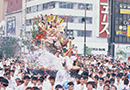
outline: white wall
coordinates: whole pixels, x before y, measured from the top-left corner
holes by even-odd
[[[59,0],[57,1],[65,2],[82,3],[92,3],[93,5],[93,10],[91,11],[87,11],[87,17],[92,17],[93,19],[92,24],[87,24],[86,26],[86,30],[92,30],[92,37],[87,37],[87,41],[86,43],[89,48],[104,48],[107,50],[105,51],[92,51],[93,54],[106,54],[107,52],[108,47],[107,38],[101,38],[97,37],[99,33],[99,0]],[[62,9],[58,8],[58,4],[56,4],[56,8],[42,11],[33,13],[27,14],[27,17],[25,18],[29,19],[33,18],[33,17],[41,14],[42,13],[43,15],[48,14],[48,15],[52,13],[52,14],[57,15],[65,15],[76,16],[80,16],[84,17],[84,12],[85,14],[84,10],[72,9]],[[75,40],[72,42],[77,46],[78,46],[79,53],[83,54],[84,41],[84,37],[75,37]],[[80,30],[84,30],[84,24],[74,23],[68,23],[68,27],[69,29]],[[54,1],[56,0],[40,0],[40,3],[39,0],[32,0],[34,1],[27,2],[27,7],[28,7],[36,5],[43,3]],[[27,31],[29,31],[31,27],[32,26],[27,26]],[[63,25],[65,25],[64,23]]]

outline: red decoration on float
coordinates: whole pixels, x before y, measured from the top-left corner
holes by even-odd
[[[39,38],[39,35],[37,33],[35,36],[36,40],[40,39]]]
[[[39,37],[41,38],[39,39],[44,38],[45,38],[45,36],[42,32]]]

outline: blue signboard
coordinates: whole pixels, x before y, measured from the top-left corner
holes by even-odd
[[[6,31],[7,29],[6,34],[9,35],[7,34],[14,35],[15,35],[16,25],[16,18],[14,17],[10,17],[8,18],[7,19],[7,27]]]

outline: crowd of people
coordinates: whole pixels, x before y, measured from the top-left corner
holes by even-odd
[[[111,56],[99,55],[93,56],[95,55],[85,56],[77,56],[79,55],[72,56],[72,52],[71,51],[66,54],[63,58],[61,54],[58,50],[55,55],[57,58],[62,59],[63,65],[63,66],[69,73],[71,77],[69,80],[63,83],[57,84],[56,81],[56,71],[51,70],[43,68],[42,68],[38,70],[33,70],[28,67],[28,65],[24,59],[14,58],[8,58],[4,59],[4,58],[0,60],[0,90],[130,90],[130,85],[129,81],[130,77],[130,58],[129,56],[127,61],[126,61],[121,57],[118,58],[113,60]]]

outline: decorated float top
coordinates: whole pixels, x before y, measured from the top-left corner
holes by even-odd
[[[35,46],[46,47],[47,50],[54,54],[58,49],[61,52],[65,52],[65,50],[67,54],[68,52],[69,51],[73,51],[71,50],[75,47],[72,46],[72,40],[75,39],[71,37],[70,39],[70,37],[68,38],[64,32],[64,28],[66,28],[61,24],[66,20],[63,18],[59,18],[59,16],[55,16],[52,14],[51,13],[49,17],[49,15],[44,15],[44,17],[41,13],[41,15],[37,15],[39,16],[33,18],[33,23],[32,36],[31,43],[34,43]],[[67,51],[66,48],[64,48],[67,44],[69,41],[69,48]]]

